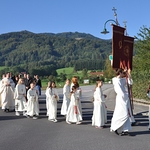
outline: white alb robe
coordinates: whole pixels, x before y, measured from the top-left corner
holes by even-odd
[[[130,100],[129,95],[129,89],[127,88],[129,88],[127,84],[125,85],[125,89],[129,99],[128,104],[128,109],[130,114],[129,118],[131,123],[134,123],[135,121],[134,117],[132,113],[132,109]],[[133,80],[128,78],[127,81],[130,87],[131,85],[132,87],[133,81]]]
[[[14,109],[15,105],[14,96],[14,88],[15,84],[12,79],[9,78],[9,79],[5,77],[5,78],[2,79],[1,83],[2,83],[0,87],[1,99],[2,109]],[[7,85],[10,84],[9,86]]]
[[[66,121],[69,122],[74,122],[72,123],[77,122],[83,121],[82,120],[82,112],[80,104],[81,104],[80,100],[77,93],[76,92],[71,94],[71,99],[68,109],[66,117]],[[75,105],[77,109],[77,113],[75,113]]]
[[[82,91],[80,87],[78,87],[76,92],[76,96],[77,94],[80,99],[82,96]],[[71,83],[70,90],[71,92],[72,90],[73,85],[74,87],[74,83]]]
[[[27,100],[28,98],[27,106],[27,110],[26,114],[30,116],[34,116],[34,115],[38,116],[39,114],[39,108],[38,95],[36,90],[34,89],[29,89],[27,93]]]
[[[48,114],[48,120],[52,120],[57,118],[57,101],[59,101],[59,96],[56,88],[52,88],[51,90],[51,88],[47,88],[46,93],[46,95],[48,103],[48,111],[47,116]]]
[[[105,125],[106,122],[107,124],[107,111],[105,103],[105,99],[101,88],[99,87],[97,87],[95,92],[94,93],[94,103],[93,101],[94,105],[92,120],[92,126],[96,126],[101,127]]]
[[[26,104],[26,99],[24,95],[26,95],[26,88],[24,84],[17,84],[15,90],[14,96],[15,102],[15,111],[26,111],[26,106],[27,102]]]
[[[0,94],[0,108],[2,106],[1,95],[1,91]],[[2,83],[2,79],[0,82],[0,88],[1,90]]]
[[[49,99],[46,93],[48,92],[46,91],[50,88],[48,87],[47,86],[45,94],[46,96],[46,107],[47,111],[46,115],[48,116],[49,104]]]
[[[128,95],[125,88],[126,88],[126,79],[124,78],[119,78],[115,77],[114,79],[113,77],[113,81],[114,89],[117,95],[116,96],[116,103],[115,108],[111,122],[111,130],[115,131],[116,130],[122,127],[123,127],[123,131],[127,131],[131,130],[131,124],[130,124],[128,108],[129,107],[128,103],[129,105],[129,100]]]
[[[150,131],[150,104],[149,106],[149,127],[148,127]]]
[[[82,108],[81,103],[82,91],[80,87],[78,87],[76,92],[75,93],[76,97],[80,99],[79,102],[79,108],[82,115]],[[70,88],[72,92],[72,86],[74,86],[74,83],[71,83],[71,87],[70,85],[71,88]]]
[[[35,85],[34,90],[36,90],[38,96],[39,98],[39,92],[37,86],[36,87]]]
[[[61,115],[66,115],[67,114],[68,106],[69,108],[70,98],[70,86],[65,84],[63,88],[63,101],[61,109]]]

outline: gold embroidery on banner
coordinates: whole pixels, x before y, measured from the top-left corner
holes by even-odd
[[[119,43],[119,49],[123,48],[122,47],[122,41],[119,41],[118,45]]]
[[[129,57],[129,49],[130,51],[129,46],[125,46],[124,49],[124,55],[128,57]]]

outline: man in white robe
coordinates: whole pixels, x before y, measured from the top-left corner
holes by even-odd
[[[128,73],[127,72],[123,72],[124,76],[124,78],[125,76],[127,80],[126,81],[127,83],[125,87],[126,91],[128,95],[129,99],[128,107],[130,115],[130,119],[129,117],[131,124],[131,126],[133,126],[137,125],[137,122],[136,122],[134,117],[133,114],[131,103],[131,94],[130,96],[131,92],[130,94],[130,88],[132,88],[133,82],[133,80],[132,80],[130,72],[131,72],[129,68]]]
[[[123,76],[123,71],[122,69],[118,69],[116,75],[118,76],[114,78],[113,77],[113,81],[114,89],[117,95],[116,96],[116,103],[115,108],[112,119],[111,124],[111,126],[110,131],[111,131],[119,135],[118,131],[118,130],[122,128],[122,133],[120,135],[129,135],[128,131],[131,130],[131,126],[129,118],[130,117],[129,112],[129,99],[128,95],[126,91],[126,78],[122,78]]]
[[[1,87],[0,88],[1,93],[2,109],[4,111],[14,110],[15,106],[14,95],[14,90],[15,84],[11,78],[10,79],[10,74],[9,71],[6,75],[6,77],[2,79],[1,83],[2,83]]]

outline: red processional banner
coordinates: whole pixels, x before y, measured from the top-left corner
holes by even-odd
[[[124,35],[125,28],[119,27],[121,26],[113,25],[112,26],[113,30],[112,45],[112,53],[113,57],[112,68],[116,69],[121,67],[120,64],[123,47],[123,43]]]
[[[133,37],[125,36],[124,34],[125,28],[119,27],[121,26],[111,25],[113,26],[113,30],[112,45],[112,51],[113,59],[112,68],[116,69],[119,68],[125,69],[125,68],[133,70],[132,69],[132,63],[133,51],[134,39]]]
[[[134,38],[133,37],[125,36],[124,35],[123,47],[123,51],[121,57],[120,67],[124,69],[127,68],[127,69],[131,69],[132,71],[132,64],[133,52],[134,42]]]

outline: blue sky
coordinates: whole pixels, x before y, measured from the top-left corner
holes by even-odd
[[[127,31],[130,37],[138,34],[140,28],[144,25],[149,28],[150,26],[149,14],[150,6],[150,0],[123,0],[125,1],[119,0],[0,0],[0,34],[19,31],[26,30],[36,33],[45,33],[43,32],[51,33],[74,32],[88,33],[100,38],[105,39],[110,39],[112,35],[111,21],[107,23],[106,26],[110,33],[106,35],[100,33],[104,27],[104,23],[109,19],[115,19],[112,9],[114,6],[117,10],[117,15],[120,26],[124,26],[123,21],[127,21]]]

